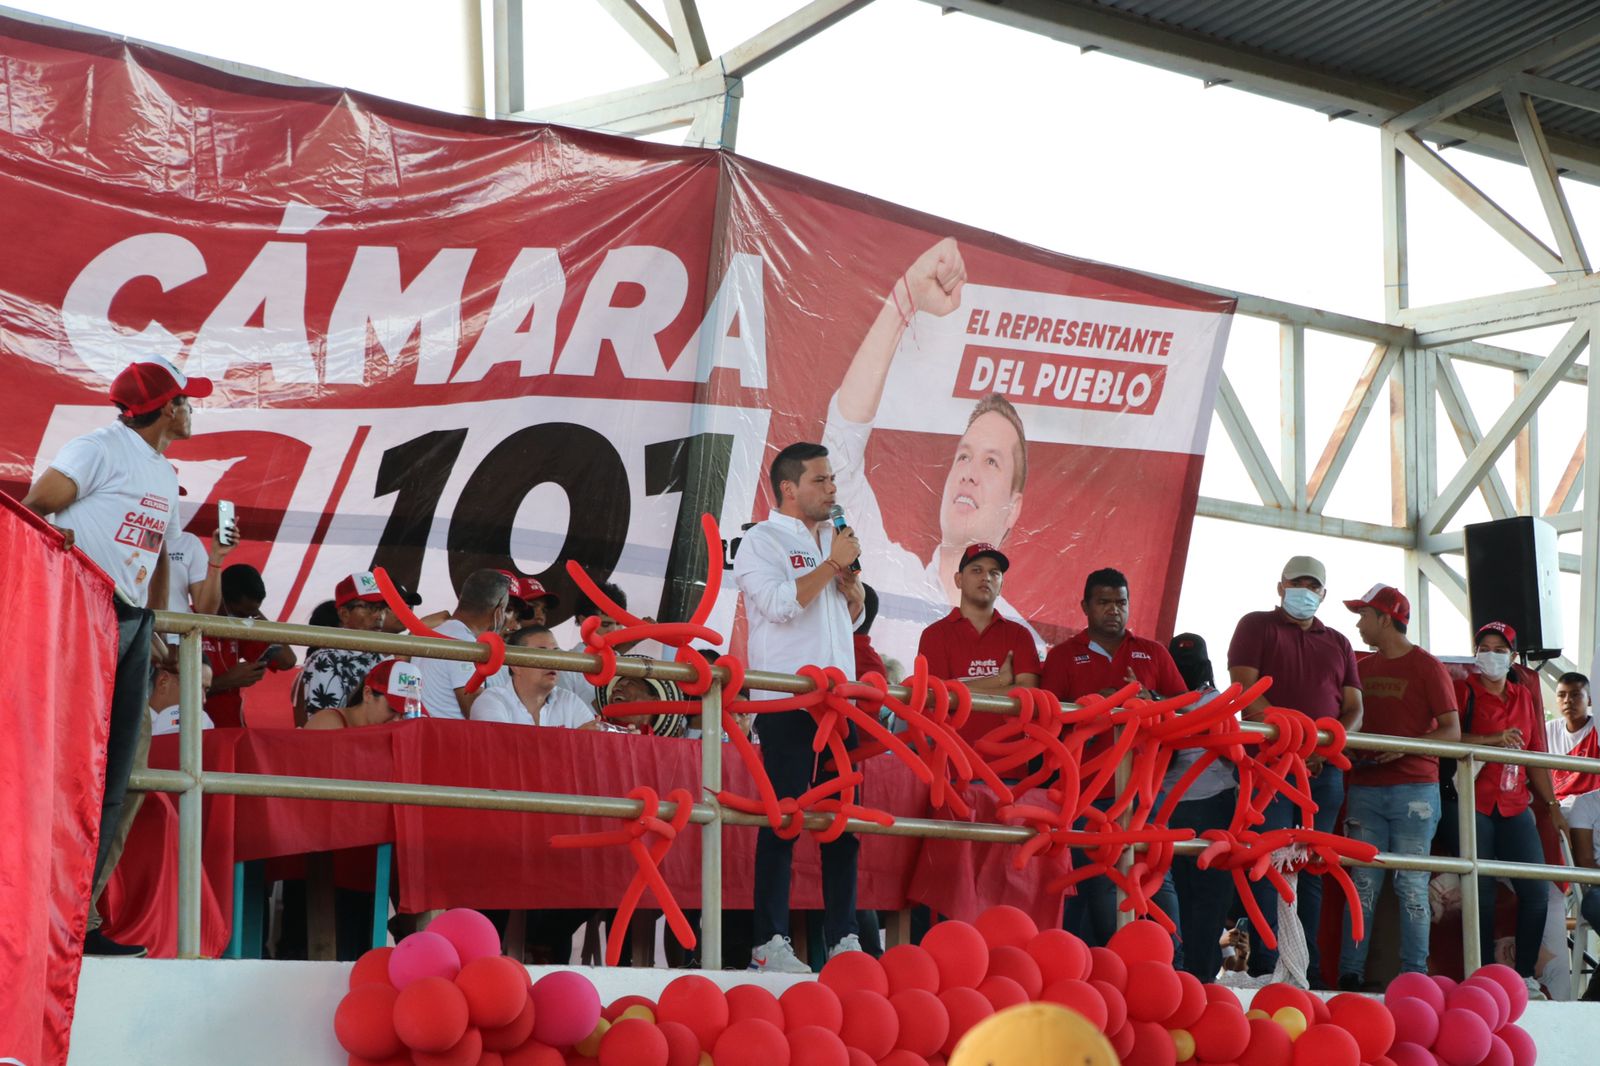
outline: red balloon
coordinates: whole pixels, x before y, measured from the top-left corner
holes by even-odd
[[[1526,1008],[1528,1000],[1528,991],[1525,981],[1514,969],[1503,964],[1494,963],[1483,966],[1474,972],[1471,978],[1483,978],[1494,981],[1506,992],[1511,1010],[1507,1018],[1507,1022],[1515,1022],[1521,1017]]]
[[[335,1038],[347,1052],[369,1059],[386,1059],[400,1052],[401,1042],[394,1025],[395,1005],[399,994],[387,983],[370,982],[353,987],[337,1006],[334,1018]]]
[[[1313,1024],[1331,1024],[1332,1020],[1327,1001],[1320,996],[1307,992],[1307,998],[1313,1009],[1313,1014],[1307,1016],[1309,1021]]]
[[[1170,967],[1174,958],[1174,947],[1172,936],[1156,922],[1149,920],[1135,920],[1117,930],[1106,945],[1126,963],[1131,964],[1137,961],[1155,961],[1165,963]]]
[[[1121,992],[1127,988],[1127,965],[1119,955],[1104,947],[1091,947],[1089,950],[1091,958],[1091,966],[1090,981],[1106,982]]]
[[[949,1022],[949,1030],[940,1050],[947,1058],[953,1051],[955,1046],[971,1027],[994,1013],[993,1008],[989,1001],[972,988],[954,988],[940,994],[938,998],[946,1009]]]
[[[850,1056],[845,1044],[835,1033],[819,1026],[799,1026],[788,1033],[791,1055],[790,1066],[850,1066]],[[697,1062],[689,1066],[699,1066]]]
[[[1092,980],[1088,983],[1099,993],[1106,1006],[1106,1023],[1102,1031],[1109,1035],[1118,1032],[1127,1024],[1127,1007],[1125,998],[1119,989],[1103,981]]]
[[[508,1052],[527,1042],[532,1033],[534,1022],[534,1010],[531,998],[525,992],[523,1009],[512,1022],[502,1027],[482,1030],[482,1034],[485,1050],[498,1052]]]
[[[352,989],[362,984],[371,983],[391,984],[388,973],[389,959],[395,949],[390,946],[369,949],[355,963],[350,973],[348,987]]]
[[[657,1022],[657,1028],[665,1039],[668,1047],[667,1066],[698,1066],[702,1051],[701,1045],[691,1030],[679,1022]]]
[[[1033,918],[1019,908],[1007,905],[997,905],[989,908],[977,917],[974,925],[991,949],[1003,946],[1023,948],[1038,934],[1039,930]]]
[[[464,965],[454,980],[467,999],[470,1023],[480,1028],[498,1028],[509,1024],[516,1019],[529,1000],[526,972],[520,964],[505,956],[481,956]]]
[[[1167,1029],[1158,1024],[1146,1022],[1134,1022],[1129,1027],[1134,1033],[1133,1049],[1122,1060],[1122,1066],[1176,1066],[1176,1050],[1174,1041]]]
[[[875,1066],[874,1060],[864,1052],[859,1049],[853,1048],[848,1048],[847,1051],[849,1066]]]
[[[1502,985],[1492,977],[1476,974],[1463,983],[1463,987],[1472,987],[1486,992],[1494,1000],[1496,1008],[1496,1017],[1489,1020],[1491,1031],[1497,1031],[1512,1020],[1510,1016],[1511,1006],[1510,998]]]
[[[1394,1045],[1389,1052],[1390,1061],[1396,1066],[1438,1066],[1439,1060],[1427,1049],[1416,1044],[1407,1042],[1401,1042]]]
[[[989,961],[989,949],[981,934],[971,925],[957,921],[944,921],[933,926],[923,938],[921,945],[934,959],[940,974],[940,992],[956,987],[975,988],[987,974]]]
[[[654,1015],[656,1011],[656,1002],[647,997],[639,995],[626,995],[615,1000],[602,1011],[602,1016],[609,1022],[614,1022],[621,1016],[624,1011],[633,1006],[640,1005],[647,1007]]]
[[[469,1023],[469,1013],[465,996],[453,982],[442,977],[428,977],[413,982],[399,993],[394,1006],[394,1027],[401,1041],[414,1051],[439,1052],[452,1048],[463,1038]]]
[[[1063,929],[1048,929],[1042,931],[1027,944],[1026,950],[1039,966],[1045,986],[1061,980],[1088,980],[1091,968],[1091,959],[1088,947],[1081,939]]]
[[[820,981],[842,996],[849,991],[867,990],[886,997],[889,993],[888,977],[879,961],[864,951],[852,951],[839,954],[828,960],[819,974]]]
[[[1396,1033],[1402,1035],[1405,1041],[1430,1049],[1438,1035],[1440,1016],[1429,1004],[1415,997],[1404,997],[1387,1002],[1386,1008],[1391,1015]]]
[[[905,944],[892,947],[885,951],[879,962],[888,980],[890,995],[909,989],[917,988],[936,994],[939,990],[940,979],[938,967],[932,956],[920,946]]]
[[[489,918],[480,912],[467,908],[454,908],[441,913],[428,924],[427,930],[447,939],[455,948],[460,962],[463,966],[478,958],[499,956],[501,952],[501,935]]]
[[[1183,998],[1183,987],[1170,963],[1157,960],[1141,960],[1130,963],[1126,997],[1129,1015],[1135,1022],[1165,1022],[1178,1008]]]
[[[639,1018],[625,1018],[613,1024],[600,1041],[599,1060],[602,1066],[667,1066],[669,1054],[668,1041],[654,1024]]]
[[[1400,973],[1390,982],[1385,991],[1384,998],[1386,1004],[1392,1004],[1396,999],[1407,998],[1416,998],[1425,1003],[1437,1013],[1441,1013],[1445,1008],[1445,999],[1443,990],[1427,975],[1413,972]],[[1483,974],[1488,968],[1479,969],[1478,974]],[[1516,979],[1521,985],[1521,977]],[[1523,991],[1524,997],[1526,993],[1525,987]]]
[[[1292,1054],[1292,1041],[1285,1029],[1270,1019],[1247,1019],[1250,1031],[1249,1041],[1245,1050],[1238,1058],[1238,1066],[1289,1066]]]
[[[565,1060],[561,1052],[549,1046],[533,1040],[529,1040],[515,1049],[502,1054],[503,1066],[565,1066]]]
[[[876,1066],[926,1066],[926,1059],[905,1050],[895,1049],[883,1058],[877,1061]]]
[[[657,1021],[674,1021],[684,1025],[693,1032],[703,1048],[710,1048],[716,1045],[724,1029],[728,1028],[730,1015],[728,1001],[721,988],[707,978],[691,974],[679,977],[670,982],[661,993],[656,1012]],[[786,1056],[787,1043],[783,1048]]]
[[[712,1057],[717,1066],[790,1066],[791,1056],[789,1043],[782,1030],[768,1022],[752,1018],[732,1023],[723,1030],[715,1042]],[[872,993],[856,993],[856,995],[869,995]]]
[[[944,1042],[949,1030],[949,1016],[944,1006],[933,993],[920,989],[909,989],[889,997],[898,1019],[898,1032],[896,1046],[923,1056],[937,1052]]]
[[[779,1002],[785,1016],[785,1030],[791,1033],[803,1027],[817,1026],[837,1034],[842,1024],[843,1017],[842,1006],[836,992],[817,981],[802,981],[791,986],[780,995]]]
[[[984,980],[978,987],[977,991],[990,1001],[996,1011],[1002,1010],[1029,1002],[1030,998],[1020,984],[1008,977],[991,977]]]
[[[1512,1055],[1515,1066],[1534,1066],[1537,1055],[1536,1045],[1532,1037],[1524,1030],[1514,1024],[1509,1024],[1494,1034],[1506,1043]]]
[[[504,1066],[504,1058],[500,1053],[486,1050],[482,1054],[478,1062],[477,1066]]]
[[[1197,1058],[1207,1063],[1223,1063],[1236,1061],[1249,1045],[1251,1028],[1236,1000],[1233,1007],[1221,1002],[1210,1002],[1203,1011],[1199,1020],[1188,1028],[1195,1041]]]
[[[764,987],[757,985],[739,985],[725,990],[729,1011],[729,1023],[753,1017],[766,1021],[782,1030],[785,1026],[785,1015],[776,997]]]
[[[1309,1021],[1313,1016],[1313,1009],[1309,1001],[1311,997],[1309,993],[1285,983],[1274,983],[1265,986],[1254,993],[1249,1004],[1249,1009],[1259,1009],[1270,1017],[1283,1007],[1288,1006],[1300,1011]],[[1208,993],[1213,989],[1220,989],[1224,986],[1208,985],[1204,987]]]
[[[1132,1054],[1135,1041],[1135,1032],[1132,1024],[1126,1024],[1120,1029],[1108,1037],[1114,1050],[1120,1059],[1124,1060]]]
[[[584,1056],[577,1054],[574,1050],[565,1060],[566,1066],[601,1066],[598,1058]]]
[[[346,1066],[413,1066],[411,1057],[409,1053],[403,1051],[393,1056],[379,1060],[374,1060],[351,1054],[346,1058]]]
[[[1445,1011],[1441,1018],[1440,1031],[1433,1047],[1435,1054],[1450,1066],[1477,1066],[1489,1051],[1491,1034],[1485,1021],[1475,1012],[1458,1008],[1452,1008]]]
[[[1011,946],[991,947],[988,977],[1007,977],[1023,988],[1029,1000],[1038,999],[1044,984],[1041,969],[1035,960],[1022,948]]]
[[[1219,1003],[1229,1007],[1238,1007],[1241,1011],[1244,1010],[1238,997],[1232,989],[1226,986],[1214,984],[1206,984],[1202,986],[1208,1003]],[[1309,1004],[1309,993],[1304,993],[1308,997],[1307,1002]]]
[[[1294,1041],[1293,1066],[1361,1066],[1360,1048],[1354,1036],[1337,1025],[1329,1024],[1318,1024],[1310,1027]]]
[[[1168,1027],[1187,1029],[1189,1025],[1198,1020],[1208,1002],[1205,991],[1205,986],[1193,975],[1186,971],[1177,971],[1181,992],[1180,1004],[1166,1022]]]
[[[1334,997],[1328,1004],[1332,1023],[1353,1036],[1359,1048],[1361,1061],[1370,1063],[1386,1053],[1393,1043],[1396,1035],[1395,1019],[1389,1009],[1377,999],[1353,993],[1345,993]]]
[[[1099,991],[1087,982],[1075,980],[1063,980],[1050,985],[1042,993],[1040,1000],[1055,1003],[1074,1011],[1084,1017],[1104,1034],[1107,1028],[1107,1012],[1106,1001]]]
[[[1487,1028],[1492,1032],[1499,1027],[1502,1021],[1500,1013],[1493,996],[1487,989],[1481,986],[1485,981],[1498,990],[1498,985],[1487,979],[1477,984],[1465,982],[1450,991],[1446,997],[1447,1009],[1465,1009],[1477,1014],[1483,1019]]]
[[[533,985],[530,993],[535,1013],[534,1038],[541,1042],[560,1049],[575,1044],[593,1032],[601,1015],[599,994],[589,979],[575,970],[555,970],[544,975]]]
[[[476,1066],[482,1056],[483,1050],[480,1030],[469,1027],[458,1042],[446,1050],[437,1052],[413,1051],[412,1059],[415,1066]]]
[[[856,990],[841,994],[840,999],[843,1010],[843,1022],[839,1035],[847,1046],[858,1048],[866,1052],[876,1061],[895,1047],[899,1036],[899,1016],[887,998],[870,990]]]

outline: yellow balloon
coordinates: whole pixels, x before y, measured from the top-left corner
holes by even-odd
[[[1176,1062],[1189,1062],[1195,1055],[1195,1042],[1193,1036],[1186,1030],[1178,1029],[1170,1031],[1176,1051]]]
[[[1257,1009],[1252,1009],[1247,1011],[1245,1015],[1248,1020],[1254,1019],[1271,1020],[1271,1016],[1263,1010]]]
[[[1051,1002],[1018,1004],[992,1015],[969,1030],[957,1045],[947,1066],[1120,1066],[1120,1061],[1110,1043],[1087,1018]]]
[[[1307,1021],[1302,1011],[1291,1006],[1285,1006],[1278,1009],[1272,1016],[1272,1020],[1283,1028],[1293,1042],[1307,1030]]]
[[[713,1060],[710,1054],[702,1051],[699,1061],[698,1066],[714,1066]]]
[[[656,1019],[651,1009],[643,1004],[635,1004],[622,1011],[617,1020],[633,1018],[639,1019],[654,1025]]]
[[[602,1039],[611,1026],[611,1022],[602,1017],[598,1020],[595,1028],[590,1034],[575,1045],[575,1050],[587,1057],[593,1058],[598,1056],[599,1047]]]

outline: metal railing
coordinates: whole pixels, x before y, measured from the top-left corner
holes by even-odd
[[[625,798],[432,785],[205,771],[202,764],[202,637],[378,652],[398,656],[484,662],[490,652],[482,643],[157,611],[155,630],[180,635],[178,662],[180,703],[179,770],[136,769],[129,786],[137,790],[176,793],[179,799],[178,956],[200,958],[202,802],[206,794],[365,802],[624,818],[638,818],[644,805]],[[1600,869],[1508,862],[1478,858],[1473,785],[1478,766],[1494,762],[1600,774],[1600,760],[1519,750],[1356,733],[1347,735],[1347,748],[1455,758],[1460,857],[1379,854],[1373,863],[1345,860],[1345,865],[1600,884]],[[689,821],[701,827],[701,966],[714,969],[721,966],[722,825],[767,825],[765,817],[725,808],[715,800],[722,786],[721,684],[729,677],[725,668],[715,667],[716,681],[702,698],[702,799],[693,806]],[[1021,844],[1037,833],[1030,827],[897,816],[891,826],[850,818],[848,832]],[[507,647],[506,664],[569,671],[598,671],[600,659],[583,653]],[[1462,877],[1463,959],[1468,973],[1481,964],[1477,876]],[[615,671],[621,676],[693,681],[697,674],[688,664],[618,657]],[[747,688],[794,694],[812,690],[809,678],[751,670],[744,676]],[[973,694],[973,710],[1004,715],[1020,709],[1010,697]],[[1194,839],[1174,845],[1179,854],[1198,855],[1210,842]],[[803,817],[807,829],[822,829],[832,824],[832,815],[813,813]],[[1275,727],[1245,721],[1244,731],[1275,736]],[[663,801],[659,815],[670,818],[677,805]],[[903,685],[889,689],[898,700],[911,696]]]

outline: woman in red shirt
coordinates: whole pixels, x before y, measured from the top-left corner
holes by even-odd
[[[1477,672],[1456,683],[1457,700],[1462,713],[1464,744],[1546,751],[1544,721],[1527,686],[1510,671],[1516,636],[1514,628],[1499,621],[1481,626],[1475,638]],[[1530,789],[1548,807],[1559,828],[1565,830],[1548,769],[1486,762],[1474,782],[1478,858],[1523,863],[1542,863],[1543,852],[1531,805]],[[1517,901],[1515,969],[1533,985],[1549,896],[1545,881],[1512,879]],[[1480,935],[1485,957],[1492,958],[1495,878],[1481,876],[1479,892]]]

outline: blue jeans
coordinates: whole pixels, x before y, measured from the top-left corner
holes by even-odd
[[[1076,893],[1066,901],[1062,927],[1078,936],[1091,946],[1105,946],[1117,929],[1118,903],[1116,887],[1109,877],[1102,875],[1079,882],[1076,886]],[[1179,925],[1179,932],[1173,935],[1175,968],[1183,968],[1184,952],[1181,931],[1180,903],[1171,869],[1151,900]],[[1078,849],[1070,849],[1073,869],[1090,864],[1091,860],[1086,853]],[[1111,800],[1096,800],[1094,806],[1103,811],[1109,809]],[[1073,827],[1078,830],[1086,829],[1088,819],[1079,819]]]
[[[1353,786],[1347,792],[1345,832],[1351,839],[1374,845],[1381,851],[1410,856],[1427,856],[1441,815],[1440,791],[1437,782],[1419,782],[1381,786]],[[1393,879],[1401,916],[1400,957],[1402,972],[1427,972],[1431,915],[1428,893],[1430,874],[1426,871],[1394,870]],[[1361,905],[1365,936],[1359,943],[1353,939],[1351,913],[1346,912],[1339,973],[1363,976],[1372,933],[1373,906],[1383,884],[1385,869],[1364,867],[1349,869]]]
[[[1480,858],[1523,863],[1543,863],[1544,856],[1535,820],[1530,809],[1511,816],[1476,813],[1477,852]],[[1550,900],[1547,882],[1528,879],[1511,879],[1510,884],[1516,894],[1515,970],[1524,977],[1534,977]],[[1479,876],[1479,919],[1484,958],[1492,958],[1494,941],[1494,914],[1497,886],[1495,877]]]
[[[1200,870],[1194,857],[1176,856],[1169,874],[1177,894],[1178,922],[1183,939],[1182,955],[1175,959],[1175,967],[1186,970],[1205,983],[1214,981],[1221,965],[1220,937],[1234,898],[1232,874],[1222,869]],[[1227,829],[1237,802],[1237,789],[1231,788],[1210,798],[1178,802],[1169,823],[1172,828],[1192,829],[1198,834],[1209,829]]]
[[[1308,947],[1307,977],[1313,988],[1320,985],[1320,954],[1317,941],[1322,899],[1321,878],[1303,874],[1297,880],[1297,898],[1296,909]],[[1332,832],[1344,800],[1343,771],[1326,763],[1319,775],[1310,778],[1311,796],[1317,806],[1312,827],[1321,832]],[[1262,831],[1297,825],[1299,808],[1281,794],[1267,807]],[[1279,896],[1271,882],[1264,877],[1251,886],[1254,897],[1275,934]],[[1252,940],[1250,974],[1272,974],[1277,962],[1277,950],[1267,949],[1259,933]]]

